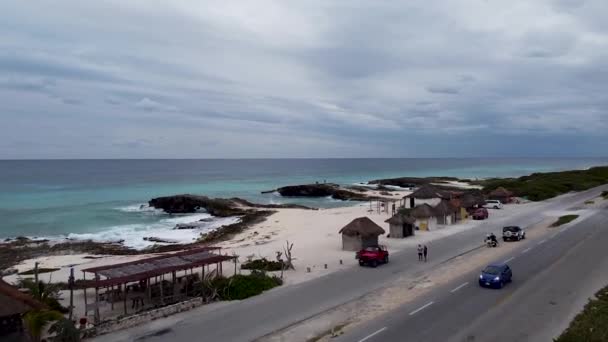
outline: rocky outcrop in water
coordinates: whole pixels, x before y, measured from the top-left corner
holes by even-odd
[[[326,197],[330,197],[334,199],[343,200],[366,201],[372,199],[376,199],[376,197],[369,196],[365,194],[345,189],[336,184],[328,183],[321,184],[311,184],[287,186],[273,190],[277,192],[282,196],[287,197],[311,197],[315,198]]]
[[[222,217],[236,216],[242,214],[242,210],[235,208],[234,204],[232,201],[224,199],[213,199],[206,196],[184,194],[182,195],[177,195],[154,198],[148,202],[150,206],[172,214],[177,213],[193,213],[201,209],[203,209],[213,216]]]

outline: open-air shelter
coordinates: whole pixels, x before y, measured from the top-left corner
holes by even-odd
[[[115,302],[123,302],[123,314],[128,315],[128,300],[132,300],[131,307],[135,311],[177,302],[194,293],[194,289],[204,276],[206,266],[209,273],[209,265],[215,265],[218,275],[222,274],[222,263],[226,261],[234,261],[236,271],[236,256],[222,255],[220,247],[202,247],[171,254],[142,259],[130,262],[83,269],[83,280],[82,287],[84,291],[85,317],[88,311],[94,311],[96,323],[100,321],[99,305],[104,302],[109,302],[113,310]],[[93,303],[88,303],[87,290],[93,288],[95,296]],[[193,271],[201,267],[201,276]],[[91,275],[92,280],[87,280],[87,273]],[[183,271],[184,275],[178,277],[177,273]],[[165,280],[170,276],[171,281]],[[100,290],[105,290],[101,295]]]

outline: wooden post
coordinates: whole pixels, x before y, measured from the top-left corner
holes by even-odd
[[[88,313],[87,302],[87,290],[86,283],[83,289],[84,295],[84,306],[85,304],[84,316],[86,317]],[[83,270],[83,280],[86,281],[86,274]]]
[[[219,262],[219,269],[220,271],[219,270],[220,275],[223,275],[223,262]]]
[[[98,323],[99,323],[100,319],[99,306],[99,289],[96,283],[95,290],[95,322]],[[99,276],[96,272],[94,275],[95,277],[95,281],[98,282],[99,280]]]
[[[110,288],[110,293],[111,309],[113,312],[114,308],[114,287],[113,284]]]
[[[73,297],[74,277],[74,270],[72,266],[70,269],[70,275],[68,281],[69,288],[70,294],[70,298],[69,315],[68,319],[71,321],[72,321],[73,313]]]
[[[147,284],[146,286],[147,286],[146,288],[148,300],[151,304],[151,291],[150,282],[150,278],[147,278],[146,280]]]
[[[163,282],[162,277],[161,275],[160,288],[160,297],[161,305],[164,305],[164,301],[163,288]]]
[[[128,313],[127,308],[127,285],[125,282],[123,285],[123,305],[124,313],[125,317]]]
[[[237,273],[237,260],[238,259],[234,258],[234,275],[238,274]]]

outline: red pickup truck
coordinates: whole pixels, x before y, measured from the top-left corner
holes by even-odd
[[[389,253],[385,246],[373,246],[371,247],[367,247],[363,249],[356,253],[356,257],[359,261],[359,265],[362,266],[368,265],[375,268],[379,264],[385,264],[389,262]]]

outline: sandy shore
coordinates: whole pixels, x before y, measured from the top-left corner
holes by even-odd
[[[355,206],[317,210],[291,209],[279,209],[265,221],[254,225],[232,239],[218,244],[224,254],[237,254],[241,263],[250,258],[256,259],[264,257],[270,260],[275,260],[277,251],[283,251],[288,241],[294,245],[292,252],[296,269],[285,273],[285,284],[295,284],[328,274],[357,264],[353,251],[343,251],[339,230],[355,218],[366,216],[382,227],[388,232],[388,224],[383,222],[392,216],[390,211],[378,212],[376,205],[364,202]],[[132,261],[156,255],[150,254],[119,256],[96,256],[84,254],[48,256],[25,260],[14,267],[19,272],[32,269],[35,262],[39,262],[39,267],[48,268],[60,268],[56,272],[40,274],[40,280],[56,282],[67,282],[70,267],[74,267],[77,280],[82,278],[82,269],[98,266]],[[415,236],[404,239],[388,239],[385,234],[379,238],[380,244],[386,245],[391,253],[397,252],[407,247],[421,243],[428,244],[435,240],[448,235],[456,234],[479,225],[482,221],[467,220],[453,225],[442,226],[432,231],[418,231]],[[526,204],[508,205],[502,210],[492,210],[489,220],[496,220],[507,217],[537,205],[535,202]],[[19,277],[32,277],[15,275],[4,277],[9,282],[16,282]],[[395,198],[401,198],[406,192],[395,192]],[[234,269],[228,264],[224,269]]]

